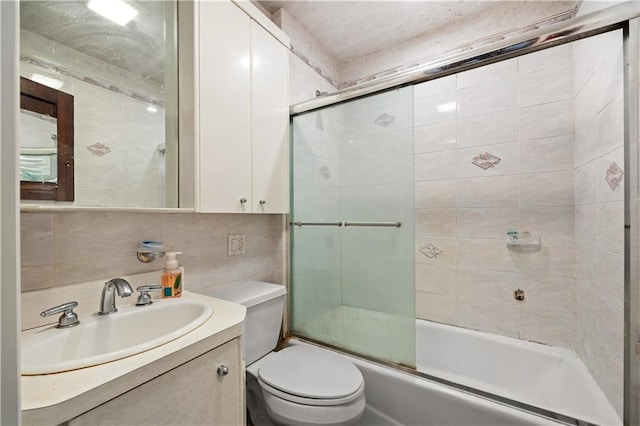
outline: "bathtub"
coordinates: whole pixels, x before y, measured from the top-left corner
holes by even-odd
[[[365,384],[366,409],[357,426],[460,426],[464,425],[483,426],[555,425],[560,424],[541,417],[473,395],[391,368],[346,355],[338,352],[356,365],[363,375]],[[288,344],[299,345],[309,344],[292,338]],[[330,350],[319,346],[319,350]]]
[[[416,320],[416,367],[420,372],[541,408],[595,424],[606,425],[620,425],[622,421],[577,354],[571,350],[422,320]]]
[[[598,425],[622,425],[621,420],[576,354],[570,350],[416,319],[416,364],[419,372],[452,382]],[[340,353],[351,360],[360,370],[364,377],[367,408],[359,424],[363,426],[388,425],[452,426],[467,425],[558,425],[559,423],[512,406],[423,377]],[[291,344],[309,344],[292,338]]]

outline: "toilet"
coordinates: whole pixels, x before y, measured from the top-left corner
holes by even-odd
[[[355,424],[363,414],[365,407],[364,380],[359,370],[345,358],[329,351],[306,345],[292,345],[274,353],[278,342],[286,294],[285,286],[255,281],[244,281],[225,287],[199,291],[205,295],[245,305],[247,309],[243,339],[246,370],[247,405],[252,423],[256,426],[268,425],[339,426]]]

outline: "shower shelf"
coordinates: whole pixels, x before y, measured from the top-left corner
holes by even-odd
[[[507,235],[504,237],[507,245],[514,246],[536,246],[540,245],[540,237],[537,235],[531,234],[528,236],[524,236],[521,234],[517,234],[515,235]]]

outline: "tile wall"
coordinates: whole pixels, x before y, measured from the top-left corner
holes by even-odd
[[[624,217],[622,176],[624,172],[623,141],[623,80],[622,33],[618,31],[576,42],[573,46],[574,63],[575,127],[576,134],[575,153],[575,208],[577,315],[578,332],[577,351],[618,412],[622,415],[624,294],[623,237]]]
[[[21,213],[22,292],[49,289],[78,283],[161,270],[163,266],[162,260],[146,264],[139,262],[135,254],[139,241],[148,240],[163,241],[169,249],[184,252],[179,261],[185,268],[185,289],[194,290],[217,286],[240,280],[260,280],[284,284],[283,255],[283,215],[251,215],[172,213],[149,213],[84,211],[51,213]],[[246,254],[238,256],[227,256],[227,234],[246,234]]]
[[[415,134],[416,317],[575,349],[577,331],[574,262],[573,64],[571,46],[563,46],[415,86]],[[504,239],[509,230],[528,231],[542,242],[529,246],[509,246]],[[525,300],[517,301],[513,294],[518,288],[525,291]]]

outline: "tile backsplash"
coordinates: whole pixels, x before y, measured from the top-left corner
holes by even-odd
[[[136,248],[141,240],[163,241],[167,250],[181,251],[180,264],[185,267],[185,289],[194,290],[246,279],[284,283],[283,215],[248,215],[180,213],[151,213],[96,211],[65,212],[51,213],[21,213],[21,225],[22,293],[89,281],[161,270],[163,266],[162,258],[146,265],[136,258]],[[232,257],[227,255],[227,234],[246,234],[246,254]]]

